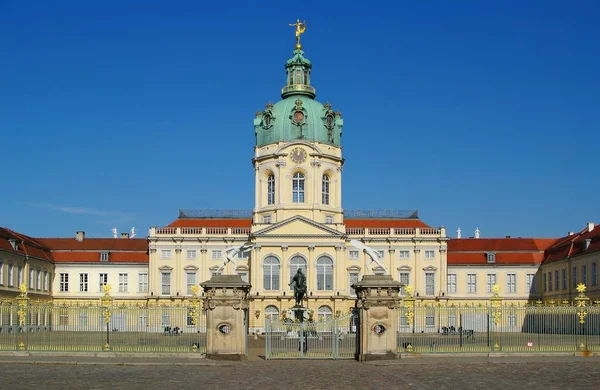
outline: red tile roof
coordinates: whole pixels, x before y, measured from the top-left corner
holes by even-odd
[[[169,224],[168,227],[251,227],[252,223],[252,219],[225,219],[203,218],[182,218],[174,221]],[[355,227],[363,227],[367,228],[376,227],[430,227],[420,220],[416,219],[346,219],[345,222],[346,227],[354,228]]]
[[[0,227],[0,249],[2,249],[16,254],[33,256],[42,259],[51,261],[51,256],[50,251],[34,239],[7,228]],[[19,244],[16,251],[9,241],[11,239],[18,240]]]
[[[550,238],[482,238],[478,239],[474,238],[466,238],[464,239],[452,239],[448,241],[448,251],[481,251],[485,252],[516,251],[542,251],[546,249],[556,242],[558,239]]]
[[[53,252],[53,258],[56,263],[69,263],[73,262],[82,263],[100,263],[100,252],[96,252],[92,251],[88,252],[70,252]],[[148,254],[145,252],[109,252],[108,263],[149,263]]]
[[[430,227],[420,220],[416,219],[345,219],[344,223],[347,228],[362,228],[360,227],[368,228],[379,227],[383,228],[390,227],[396,228],[397,227]]]
[[[542,261],[544,256],[544,252],[496,252],[494,264],[501,265],[539,265]],[[452,252],[448,251],[448,265],[486,265],[488,264],[485,252]]]
[[[111,250],[115,251],[119,250],[124,251],[148,251],[148,244],[146,238],[135,238],[131,239],[119,238],[84,238],[82,242],[78,241],[74,238],[36,238],[36,241],[53,250]]]
[[[251,227],[252,223],[252,219],[225,219],[203,218],[182,218],[174,221],[169,224],[168,227]]]
[[[600,251],[600,225],[595,224],[594,230],[588,231],[587,227],[578,233],[568,236],[562,238],[554,245],[546,251],[546,257],[544,261],[545,264],[554,262],[584,254],[592,253]],[[586,240],[590,240],[589,245],[586,250]]]

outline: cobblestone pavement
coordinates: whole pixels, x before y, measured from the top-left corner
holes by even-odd
[[[459,358],[407,359],[403,361],[362,363],[351,361],[254,361],[242,363],[218,363],[214,366],[142,365],[127,366],[106,364],[106,358],[100,366],[90,362],[75,365],[49,361],[38,364],[0,363],[0,389],[196,389],[200,387],[211,389],[233,388],[288,389],[362,388],[369,389],[389,388],[398,389],[563,389],[594,388],[600,375],[600,358],[547,358],[463,359]]]

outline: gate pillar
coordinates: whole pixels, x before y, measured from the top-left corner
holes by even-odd
[[[397,351],[398,308],[400,304],[399,292],[403,285],[399,282],[394,280],[391,275],[364,275],[362,280],[351,286],[356,290],[357,299],[356,305],[359,309],[359,327],[360,336],[357,351],[357,359],[362,361],[371,360],[397,359]]]
[[[239,275],[213,275],[211,279],[200,284],[205,294],[203,301],[206,312],[207,336],[207,342],[206,357],[211,359],[228,360],[245,360],[247,352],[246,348],[247,338],[245,320],[245,313],[248,308],[248,295],[251,287],[249,283],[243,281]]]

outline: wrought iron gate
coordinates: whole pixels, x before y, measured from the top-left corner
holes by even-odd
[[[359,333],[358,324],[358,314],[352,313],[339,317],[317,322],[295,322],[291,320],[266,319],[266,350],[265,355],[267,359],[354,359],[355,357]]]

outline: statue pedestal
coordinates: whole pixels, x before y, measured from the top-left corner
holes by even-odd
[[[251,285],[243,281],[239,275],[214,275],[210,280],[200,284],[205,293],[204,303],[207,319],[207,350],[206,357],[211,359],[230,360],[245,360],[247,353],[247,339],[245,321],[247,321],[246,315],[248,307],[248,296]]]
[[[399,293],[402,284],[396,281],[389,275],[364,275],[362,280],[352,286],[357,292],[357,306],[360,310],[360,340],[357,359],[363,361],[372,360],[397,359],[397,351],[398,307],[400,303]]]
[[[298,318],[299,322],[303,322],[307,319],[308,319],[307,313],[310,309],[300,306],[297,305],[289,309],[294,313],[294,318]]]

